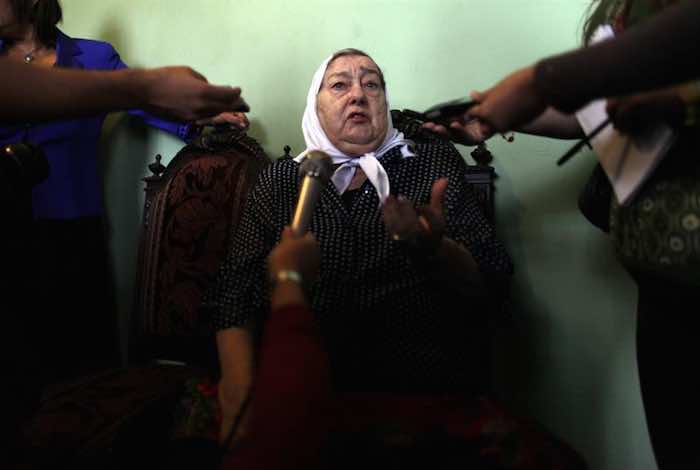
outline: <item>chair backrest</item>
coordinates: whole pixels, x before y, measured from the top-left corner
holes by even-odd
[[[492,157],[485,144],[477,145],[470,154],[476,164],[467,164],[467,170],[466,179],[473,187],[486,217],[490,222],[495,223],[495,207],[493,194],[495,189],[494,182],[497,176],[494,169],[490,164]],[[418,143],[434,143],[449,146],[457,150],[453,143],[439,135],[422,128],[421,122],[399,110],[391,110],[392,120],[395,127],[403,133],[405,137]]]
[[[214,278],[235,231],[248,193],[258,174],[271,161],[256,141],[239,131],[229,129],[215,131],[204,135],[179,151],[166,168],[158,162],[149,166],[154,175],[144,178],[146,189],[142,237],[139,252],[138,293],[130,349],[130,362],[161,359],[190,363],[212,362],[216,356],[211,327],[207,318],[203,318],[202,298]]]

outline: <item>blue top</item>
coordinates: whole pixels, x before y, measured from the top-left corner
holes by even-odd
[[[0,126],[0,145],[26,141],[41,147],[49,161],[50,171],[48,179],[35,187],[33,191],[33,208],[35,218],[66,219],[98,215],[103,212],[102,192],[98,167],[98,145],[102,126],[107,112],[89,117],[36,124],[26,122]],[[98,70],[115,70],[127,67],[111,44],[100,41],[71,38],[57,30],[56,57],[56,66],[68,68]],[[168,121],[150,115],[142,111],[132,110],[130,114],[139,116],[144,122],[186,140],[190,131],[190,125]],[[0,40],[0,53],[3,52],[4,41]],[[37,90],[37,95],[41,95],[41,90]]]

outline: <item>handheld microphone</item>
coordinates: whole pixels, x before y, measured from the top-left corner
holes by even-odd
[[[319,151],[310,151],[302,161],[299,171],[303,179],[292,223],[292,230],[299,236],[304,234],[308,229],[316,205],[320,197],[322,191],[329,179],[331,174],[332,160],[326,153]]]

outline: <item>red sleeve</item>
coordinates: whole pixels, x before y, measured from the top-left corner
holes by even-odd
[[[305,305],[289,305],[272,312],[266,324],[261,346],[260,358],[251,403],[251,417],[248,436],[241,446],[225,464],[223,468],[256,469],[316,468],[319,464],[318,458],[329,424],[331,393],[328,358],[323,348],[310,310]]]

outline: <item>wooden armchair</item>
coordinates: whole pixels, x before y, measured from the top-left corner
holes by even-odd
[[[206,374],[215,363],[214,344],[207,319],[201,317],[199,310],[203,294],[216,272],[236,227],[247,193],[258,173],[270,161],[255,141],[239,131],[217,130],[203,136],[180,151],[165,168],[159,159],[149,167],[153,174],[146,178],[146,197],[140,250],[136,308],[133,316],[134,330],[130,343],[129,366],[102,372],[71,383],[56,385],[47,390],[34,417],[25,427],[25,437],[33,459],[46,463],[96,468],[130,467],[133,458],[143,459],[141,451],[162,448],[172,436],[173,414],[186,381],[196,374]]]

